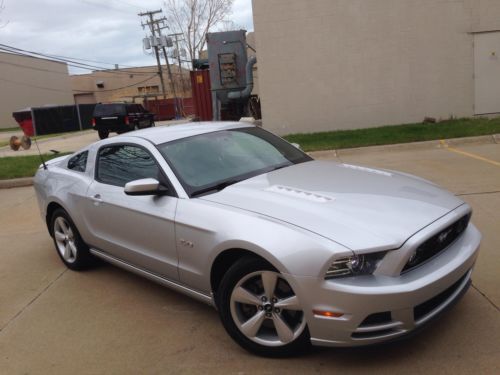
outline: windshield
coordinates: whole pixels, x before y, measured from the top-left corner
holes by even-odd
[[[260,128],[240,128],[203,134],[177,140],[160,145],[158,148],[174,171],[187,192],[191,197],[220,190],[229,185],[279,168],[312,160],[309,156],[280,138]]]

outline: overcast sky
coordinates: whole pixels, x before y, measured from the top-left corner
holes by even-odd
[[[144,54],[142,47],[142,39],[146,34],[140,24],[140,17],[136,14],[142,11],[155,10],[163,7],[163,0],[3,0],[4,8],[0,13],[0,43],[28,50],[52,54],[133,66],[153,65],[155,61],[153,57]],[[235,0],[230,20],[239,26],[249,31],[253,30],[251,0]],[[98,64],[107,67],[110,65]]]

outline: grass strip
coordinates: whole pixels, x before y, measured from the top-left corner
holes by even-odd
[[[2,128],[0,128],[0,133],[3,132],[13,132],[18,131],[22,132],[21,128],[17,126],[16,127]]]
[[[29,155],[25,156],[0,157],[0,180],[34,176],[35,172],[41,164],[40,155]],[[44,161],[47,161],[56,157],[67,155],[67,153],[62,153],[60,154],[43,154]]]
[[[290,142],[298,143],[304,151],[315,151],[392,144],[444,139],[486,135],[500,133],[500,118],[489,119],[485,118],[465,118],[447,120],[436,123],[421,123],[352,130],[342,130],[326,132],[303,134],[291,134],[283,137]]]

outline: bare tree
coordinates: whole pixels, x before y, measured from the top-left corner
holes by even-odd
[[[183,33],[184,41],[191,61],[199,56],[200,51],[202,51],[206,43],[206,34],[225,19],[230,14],[234,0],[165,0],[165,9],[169,26],[174,32]]]
[[[222,20],[217,26],[217,31],[222,31],[220,32],[229,31],[239,30],[243,29],[243,27],[231,20]]]

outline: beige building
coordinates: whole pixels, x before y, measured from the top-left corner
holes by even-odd
[[[49,60],[6,53],[0,53],[0,128],[7,128],[19,126],[12,116],[12,112],[28,107],[34,107],[46,105],[63,105],[74,104],[67,64]]]
[[[256,44],[259,62],[259,80],[264,126],[281,134],[360,128],[391,124],[419,122],[426,117],[443,118],[477,115],[500,112],[500,0],[318,0],[306,1],[272,0],[253,0],[253,9]]]
[[[85,104],[102,102],[123,101],[131,101],[142,102],[145,95],[154,98],[162,99],[161,90],[161,83],[156,66],[148,66],[144,67],[124,68],[112,70],[94,71],[88,74],[74,75],[71,76],[71,85],[74,92],[75,102],[78,104]],[[191,97],[191,92],[189,76],[189,71],[183,70],[181,78],[178,66],[172,64],[171,69],[177,96],[187,97]],[[167,98],[173,98],[172,87],[165,67],[163,73],[167,94]]]

